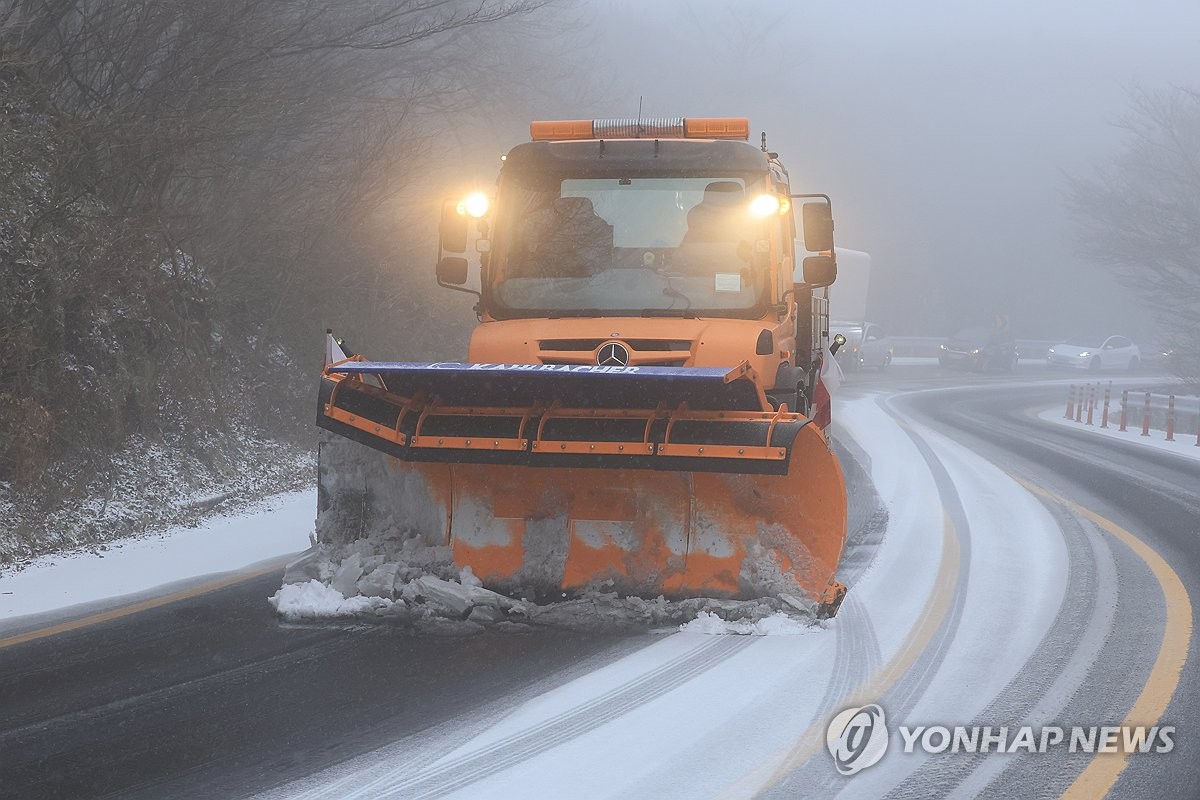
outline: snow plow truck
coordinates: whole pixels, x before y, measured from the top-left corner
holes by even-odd
[[[463,363],[377,362],[345,351],[329,334],[316,418],[320,428],[318,537],[342,542],[390,529],[444,549],[492,590],[557,599],[590,588],[646,597],[801,598],[817,616],[833,616],[847,590],[835,577],[846,537],[847,503],[842,471],[820,424],[830,417],[819,377],[828,352],[828,288],[836,277],[831,201],[825,195],[792,195],[787,171],[774,153],[750,142],[745,117],[532,122],[530,139],[505,155],[495,190],[443,203],[436,279],[443,288],[475,293],[478,321]],[[477,290],[465,255],[479,252]]]

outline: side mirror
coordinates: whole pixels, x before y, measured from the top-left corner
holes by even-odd
[[[835,256],[823,255],[819,256],[810,256],[803,259],[803,282],[810,287],[817,288],[829,286],[835,282],[837,273]]]
[[[826,203],[811,202],[803,204],[802,211],[803,232],[805,249],[811,252],[819,252],[832,251],[834,247],[834,240],[833,236],[834,226],[830,205]]]
[[[439,284],[462,285],[466,283],[468,274],[468,263],[465,257],[445,256],[436,264],[436,276]]]
[[[465,252],[467,248],[468,228],[468,217],[458,213],[456,204],[449,202],[443,204],[439,229],[440,243],[441,249],[448,252],[459,253]]]

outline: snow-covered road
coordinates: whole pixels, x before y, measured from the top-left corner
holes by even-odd
[[[1054,519],[1029,491],[983,458],[889,408],[873,393],[842,405],[840,429],[870,461],[870,475],[890,521],[868,564],[853,577],[848,600],[839,617],[799,635],[749,637],[678,632],[599,670],[511,708],[473,735],[445,740],[408,739],[271,794],[278,797],[512,797],[536,788],[538,797],[754,797],[775,790],[790,797],[803,767],[805,786],[816,780],[835,789],[850,782],[838,776],[824,750],[825,728],[833,714],[848,706],[883,701],[890,712],[936,720],[968,719],[981,712],[1029,660],[1063,602],[1067,571],[1066,549]],[[855,796],[880,796],[921,766],[921,757],[892,752],[872,771],[852,779]]]
[[[8,647],[0,635],[0,784],[68,796],[87,785],[125,796],[400,797],[841,797],[1058,796],[1080,780],[1075,796],[1145,796],[1200,782],[1200,744],[1181,732],[1173,754],[1099,759],[1086,753],[1006,754],[904,752],[898,725],[1117,725],[1126,720],[1181,725],[1200,716],[1190,598],[1200,595],[1200,546],[1194,464],[1147,448],[1112,450],[1105,440],[1036,418],[1061,387],[977,379],[977,386],[893,378],[850,381],[839,407],[838,435],[850,484],[852,533],[840,575],[851,589],[838,617],[811,628],[776,624],[769,635],[713,635],[728,626],[708,624],[634,634],[539,631],[444,637],[351,623],[282,625],[264,602],[279,578],[260,578]],[[213,525],[226,552],[213,562],[188,554],[190,538],[38,568],[11,588],[53,587],[59,578],[93,589],[35,603],[4,595],[10,608],[73,615],[73,605],[130,587],[238,566],[303,546],[311,514],[311,497],[280,498],[275,511]],[[826,747],[826,726],[837,711],[872,703],[885,709],[891,744],[881,761],[849,777],[838,773]],[[139,583],[88,578],[122,563]],[[278,542],[245,538],[287,529]]]

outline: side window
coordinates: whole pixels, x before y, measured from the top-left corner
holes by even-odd
[[[1130,341],[1126,338],[1117,336],[1119,337],[1113,337],[1112,343],[1115,348],[1126,348],[1130,346]]]

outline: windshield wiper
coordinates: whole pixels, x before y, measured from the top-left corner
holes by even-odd
[[[671,309],[651,308],[641,310],[641,316],[658,316],[671,317],[676,316],[691,319],[697,318],[696,314],[691,308],[679,309]]]
[[[549,312],[546,316],[547,319],[556,319],[566,317],[603,317],[611,314],[613,312],[599,309],[561,309]]]

